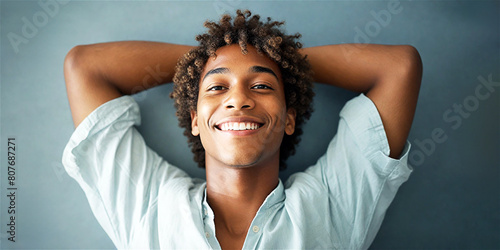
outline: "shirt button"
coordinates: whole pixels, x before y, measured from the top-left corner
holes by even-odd
[[[210,235],[207,231],[205,234],[207,239],[208,237],[209,239]]]
[[[257,233],[259,231],[259,227],[257,226],[253,226],[252,231],[253,229],[253,232]]]
[[[208,214],[207,209],[204,209],[204,214],[207,215]]]

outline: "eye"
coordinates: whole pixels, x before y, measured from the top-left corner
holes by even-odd
[[[226,89],[224,86],[214,86],[212,87],[211,87],[207,90],[210,91],[218,91]]]
[[[268,85],[264,84],[258,84],[256,85],[255,85],[251,88],[254,89],[268,89],[273,90],[273,88]]]

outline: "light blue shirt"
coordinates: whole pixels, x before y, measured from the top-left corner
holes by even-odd
[[[220,249],[216,236],[213,212],[206,200],[205,181],[191,178],[182,170],[168,163],[148,147],[134,126],[140,125],[139,107],[131,96],[123,96],[103,104],[87,117],[76,129],[64,151],[63,163],[68,174],[78,182],[86,194],[94,215],[117,248],[166,249]],[[389,148],[382,122],[375,106],[370,99],[362,94],[347,103],[340,113],[338,132],[329,145],[326,153],[312,166],[304,172],[296,173],[270,193],[258,211],[252,222],[245,240],[243,249],[367,249],[377,233],[387,209],[401,184],[407,180],[412,170],[407,163],[409,142],[399,160],[388,157]]]

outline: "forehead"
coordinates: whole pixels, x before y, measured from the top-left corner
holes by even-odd
[[[248,53],[245,55],[243,54],[239,45],[237,44],[232,44],[219,48],[216,52],[217,57],[210,57],[207,61],[205,65],[204,69],[201,75],[202,80],[207,72],[213,69],[218,68],[227,68],[232,71],[236,71],[239,69],[245,71],[254,66],[261,66],[266,67],[272,69],[275,74],[281,79],[281,73],[279,68],[276,62],[275,62],[264,54],[259,54],[256,49],[252,46],[248,44],[247,49]]]

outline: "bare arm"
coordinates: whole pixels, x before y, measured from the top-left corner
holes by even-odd
[[[64,72],[68,97],[75,127],[79,125],[91,112],[104,103],[125,94],[133,94],[160,84],[171,82],[175,72],[175,66],[179,58],[193,47],[189,46],[155,42],[135,41],[116,42],[76,46],[67,54],[64,65]]]
[[[422,73],[422,63],[418,52],[414,47],[402,45],[398,46],[382,45],[353,45],[344,44],[340,45],[331,45],[307,48],[302,49],[302,53],[308,55],[314,74],[314,81],[324,83],[358,92],[362,92],[374,102],[381,116],[390,148],[390,157],[398,158],[403,150],[412,122],[418,97]]]

